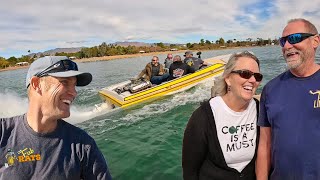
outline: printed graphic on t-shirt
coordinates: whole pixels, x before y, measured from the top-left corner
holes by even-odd
[[[195,65],[194,64],[192,59],[188,59],[186,63],[187,65],[191,66]]]
[[[316,108],[320,108],[320,90],[316,90],[314,91],[310,90],[309,93],[313,95],[318,95],[316,100],[314,100],[313,107]]]
[[[229,141],[224,148],[225,148],[224,151],[227,152],[233,152],[241,149],[250,147],[254,146],[255,141],[254,140],[252,137],[248,137],[248,133],[255,131],[255,124],[254,123],[250,123],[241,125],[235,126],[229,126],[231,127],[226,126],[222,127],[221,132],[229,137]]]
[[[39,154],[35,154],[33,149],[31,148],[25,148],[20,150],[15,153],[12,149],[8,149],[8,150],[5,157],[7,162],[5,163],[5,167],[14,166],[16,162],[17,163],[22,163],[34,161],[40,161],[41,159],[41,155]]]
[[[17,159],[14,153],[11,149],[8,149],[8,150],[5,156],[6,160],[5,167],[13,166],[15,162],[16,158]]]
[[[173,77],[177,78],[182,76],[184,72],[184,70],[179,68],[178,68],[174,70],[173,71]]]

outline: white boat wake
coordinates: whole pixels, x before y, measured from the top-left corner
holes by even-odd
[[[28,98],[24,98],[19,96],[19,95],[12,92],[8,92],[4,93],[0,93],[0,97],[1,101],[0,106],[0,117],[2,118],[11,117],[23,114],[27,112],[28,106]],[[68,122],[72,124],[78,124],[109,112],[112,111],[112,107],[111,107],[106,103],[100,103],[102,104],[97,104],[93,107],[84,107],[75,105],[71,106],[71,117],[64,119]]]

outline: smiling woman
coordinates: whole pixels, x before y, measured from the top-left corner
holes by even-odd
[[[244,52],[233,54],[226,65],[222,77],[217,79],[213,88],[213,98],[203,103],[192,115],[184,132],[182,162],[184,179],[236,179],[239,177],[249,180],[255,180],[255,165],[257,141],[259,134],[257,126],[258,106],[258,101],[252,98],[263,77],[260,73],[259,61],[257,57],[245,50]]]

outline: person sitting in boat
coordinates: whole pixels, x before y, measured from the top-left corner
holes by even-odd
[[[206,66],[207,64],[207,63],[203,61],[203,60],[199,58],[193,57],[193,55],[192,51],[186,51],[184,57],[185,55],[184,63],[185,63],[195,69],[195,71],[200,69],[202,66]]]
[[[170,68],[170,66],[173,62],[173,55],[170,53],[168,53],[167,57],[164,62],[165,68],[168,69]]]
[[[175,55],[173,59],[173,63],[171,65],[169,69],[169,73],[170,75],[168,79],[169,80],[171,80],[180,77],[189,73],[191,73],[195,72],[194,68],[193,68],[182,62],[181,57],[179,55]]]
[[[138,79],[144,77],[144,79],[148,80],[149,81],[153,84],[157,84],[156,85],[160,84],[165,81],[167,81],[168,77],[169,77],[169,73],[166,73],[162,64],[159,63],[159,59],[157,56],[153,56],[152,61],[146,65],[144,71],[143,69],[139,75],[138,74]]]

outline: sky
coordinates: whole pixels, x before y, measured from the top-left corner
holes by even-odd
[[[82,47],[91,47],[99,45],[103,42],[110,43],[121,41],[128,41],[154,43],[162,42],[167,43],[192,43],[197,42],[201,39],[215,41],[222,37],[227,41],[232,39],[241,40],[262,38],[267,39],[274,39],[280,37],[283,29],[289,19],[296,18],[304,18],[314,23],[320,31],[320,0],[307,1],[295,0],[181,0],[57,0],[28,1],[24,0],[0,0],[0,56],[7,58],[13,56],[18,57],[29,54],[28,50],[35,53],[57,48]]]

